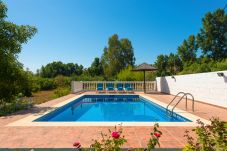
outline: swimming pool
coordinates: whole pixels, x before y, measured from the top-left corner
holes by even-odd
[[[172,122],[189,122],[189,120],[175,113],[174,112],[175,116],[170,116],[166,113],[166,109],[138,95],[85,95],[53,111],[33,121],[36,122],[114,122]]]

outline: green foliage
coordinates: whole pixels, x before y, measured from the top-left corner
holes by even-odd
[[[157,58],[156,62],[155,63],[156,68],[157,66],[158,71],[157,72],[157,76],[163,76],[170,75],[170,73],[168,71],[168,56],[166,55],[159,55]]]
[[[6,6],[1,0],[0,3],[0,70],[0,101],[7,102],[14,100],[17,94],[22,92],[25,95],[31,95],[29,82],[25,72],[21,63],[19,63],[17,59],[17,55],[21,52],[22,44],[26,43],[37,31],[36,27],[32,27],[27,25],[26,26],[22,25],[20,26],[6,20],[7,7]]]
[[[156,146],[157,144],[160,148],[159,138],[161,137],[162,133],[159,129],[158,131],[159,126],[158,123],[155,123],[154,127],[153,128],[153,132],[151,132],[151,138],[149,140],[148,145],[147,143],[148,149],[149,150],[154,149]]]
[[[183,44],[182,45],[178,47],[178,54],[180,57],[182,61],[183,62],[185,63],[183,64],[190,64],[194,62],[195,60],[196,62],[196,52],[198,48],[195,36],[194,35],[190,35],[188,39],[183,41]]]
[[[91,144],[89,149],[82,149],[79,141],[77,141],[73,143],[73,147],[74,147],[78,150],[100,151],[118,151],[122,150],[121,146],[125,144],[127,141],[123,135],[122,137],[123,132],[122,125],[119,125],[121,126],[117,128],[115,125],[115,130],[113,131],[112,132],[109,128],[109,134],[103,134],[105,133],[101,132],[101,140],[97,140],[95,139],[93,140],[93,144]],[[137,149],[129,149],[127,150],[134,151],[143,151],[155,149],[155,147],[158,145],[160,148],[159,139],[161,137],[162,133],[159,129],[158,131],[159,126],[156,122],[151,133],[151,137],[147,145],[147,149],[141,149],[143,148]]]
[[[56,96],[57,97],[65,96],[66,95],[70,93],[70,81],[71,83],[70,77],[65,77],[61,75],[60,75],[54,78],[54,84],[55,84],[57,88],[54,92],[54,93]]]
[[[174,75],[178,72],[182,70],[183,64],[182,66],[182,62],[178,55],[171,53],[170,54],[168,57],[168,70],[170,74],[170,75]]]
[[[132,71],[132,66],[129,66],[129,67],[122,70],[117,74],[117,80],[122,81],[141,81],[139,80],[143,79],[143,73],[139,72],[132,72],[131,69]]]
[[[224,60],[219,62],[214,63],[216,62],[213,63],[213,68],[212,66],[211,71],[218,71],[227,70],[227,59]]]
[[[215,60],[220,60],[226,58],[227,58],[227,35],[226,37],[227,31],[227,14],[226,14],[224,9],[217,9],[216,11],[212,12],[208,12],[202,20],[203,27],[200,30],[200,31],[197,36],[197,41],[200,48],[201,48],[204,55]]]
[[[109,130],[109,135],[101,133],[102,140],[100,141],[96,140],[92,140],[95,142],[89,146],[94,149],[96,151],[102,151],[106,150],[111,151],[120,151],[121,149],[120,147],[126,142],[128,141],[123,137],[125,136],[122,136],[122,130],[121,126],[117,131],[116,125],[115,127],[115,131],[111,132],[113,131]]]
[[[11,102],[0,102],[0,116],[4,116],[15,112],[23,109],[28,109],[26,108],[32,107],[33,103],[33,101],[29,98],[25,97],[24,98],[22,93],[19,93],[16,97],[15,95],[15,99],[10,101]]]
[[[20,110],[28,108],[28,106],[32,106],[31,105],[28,99],[23,100],[19,99],[17,101],[17,99],[15,100],[11,100],[11,102],[4,103],[0,104],[0,116],[4,116],[15,112]]]
[[[96,57],[91,65],[90,69],[89,67],[88,70],[89,75],[94,76],[98,76],[103,75],[103,69],[100,59]]]
[[[155,61],[155,66],[156,66],[158,70],[157,72],[157,76],[164,76],[176,74],[178,72],[182,70],[182,63],[178,55],[176,55],[172,53],[168,54],[170,55],[159,55],[157,58],[156,63]]]
[[[56,86],[57,87],[70,87],[70,81],[71,83],[70,78],[71,77],[67,77],[60,75],[56,76],[54,79],[54,83]]]
[[[117,80],[122,81],[143,81],[144,76],[142,72],[132,72],[131,70],[133,69],[132,66],[129,66],[129,67],[122,70],[117,74]],[[155,78],[155,74],[150,72],[146,72],[146,80],[154,80]]]
[[[48,78],[39,78],[39,82],[38,80],[40,86],[40,90],[51,90],[56,88],[56,83],[55,85],[54,79]]]
[[[61,87],[57,88],[54,92],[54,93],[56,96],[57,97],[61,97],[69,94],[70,92],[70,88],[68,87]]]
[[[203,62],[204,61],[200,62],[202,61],[195,63],[194,63],[188,66],[184,66],[184,69],[178,74],[189,74],[194,73],[211,72],[218,71],[227,70],[227,59],[224,60],[219,62],[215,61]]]
[[[175,74],[181,74],[200,73],[205,72],[216,71],[227,70],[227,60],[226,62],[227,54],[227,15],[223,9],[218,9],[213,12],[208,12],[202,20],[203,25],[198,34],[197,37],[191,35],[185,40],[183,42],[178,48],[177,55],[171,54],[169,56],[165,55],[159,55],[156,60],[155,64],[158,69],[157,76],[163,76]],[[202,51],[202,55],[198,59],[196,54],[198,49]]]
[[[30,75],[30,80],[32,92],[36,92],[41,90],[41,87],[39,82],[40,78],[41,77],[33,76],[35,75],[31,76]]]
[[[84,73],[80,76],[73,75],[71,78],[71,80],[78,81],[104,81],[105,80],[103,76],[92,76],[88,74],[84,74]]]
[[[186,146],[184,147],[183,151],[226,151],[227,149],[227,127],[225,127],[225,123],[217,118],[213,118],[212,120],[211,118],[211,125],[206,125],[202,122],[199,119],[198,122],[199,126],[192,130],[195,132],[197,136],[196,141],[194,138],[189,135],[189,131],[186,131],[186,133],[185,137],[187,138],[188,142]]]
[[[50,63],[45,66],[42,66],[39,72],[39,74],[41,77],[48,78],[52,78],[58,76],[56,75],[70,76],[74,74],[77,75],[81,75],[83,71],[83,66],[81,65],[71,63],[65,64],[60,61],[56,62],[54,62]]]
[[[135,62],[134,54],[131,42],[127,39],[123,39],[119,40],[118,37],[119,36],[115,34],[109,38],[108,45],[108,47],[105,47],[104,50],[101,60],[102,65],[104,70],[104,73],[106,77],[113,77],[123,69],[129,66],[129,65],[133,66]]]

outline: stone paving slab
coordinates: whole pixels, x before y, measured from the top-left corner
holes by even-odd
[[[13,127],[5,126],[8,124],[28,116],[32,113],[38,113],[43,111],[54,105],[77,95],[71,94],[64,97],[59,98],[36,106],[32,109],[24,111],[21,111],[13,115],[5,117],[0,117],[0,147],[3,148],[72,148],[73,141],[80,141],[83,147],[89,147],[92,142],[93,138],[100,139],[100,131],[108,133],[108,129],[114,129],[114,127],[100,126],[84,127],[86,126],[78,127],[68,126],[60,127],[56,126],[48,127],[42,126],[44,127],[22,127]],[[125,126],[127,127],[123,127],[123,133],[128,141],[123,147],[130,148],[141,148],[145,147],[149,139],[152,127],[140,126],[142,127]],[[163,133],[163,134],[160,140],[161,148],[181,148],[185,145],[186,141],[183,136],[186,129],[190,130],[194,127],[163,127],[165,126],[159,128]],[[197,102],[195,104],[195,112],[188,111],[191,113],[206,119],[209,119],[213,116],[218,116],[222,120],[227,121],[227,109],[221,108],[214,106]],[[165,103],[168,103],[174,96],[162,94],[146,94],[149,96]],[[180,102],[179,108],[184,109],[184,104]]]

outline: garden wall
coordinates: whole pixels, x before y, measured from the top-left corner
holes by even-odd
[[[181,92],[181,91],[190,93],[194,96],[195,100],[212,104],[220,106],[227,108],[227,70],[218,72],[201,73],[195,74],[181,75],[177,75],[173,77],[171,76],[162,77],[158,77],[156,78],[157,84],[157,89],[158,91],[175,95],[179,92]],[[224,76],[218,76],[217,73],[221,73],[220,72],[224,73]]]

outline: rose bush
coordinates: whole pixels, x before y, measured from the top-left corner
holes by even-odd
[[[86,149],[88,150],[103,151],[120,151],[123,144],[127,142],[127,141],[122,133],[122,126],[120,125],[117,129],[116,125],[114,131],[111,131],[109,128],[109,135],[105,134],[101,132],[101,140],[93,140],[94,143],[90,145],[90,149]],[[159,125],[156,123],[153,128],[153,132],[151,133],[151,137],[147,145],[148,146],[148,150],[154,149],[156,146],[156,145],[160,146],[159,141],[160,136],[161,138],[162,132],[158,130]],[[77,141],[72,145],[78,150],[80,150],[81,144]],[[127,151],[131,151],[136,149],[130,149]],[[142,148],[141,150],[143,150]],[[145,150],[147,150],[146,148]]]
[[[101,133],[102,138],[101,141],[96,140],[92,140],[95,142],[89,146],[94,149],[96,151],[104,151],[102,150],[109,151],[120,151],[120,147],[126,142],[128,141],[124,138],[124,135],[122,135],[122,129],[121,124],[119,128],[118,129],[115,125],[115,130],[112,132],[109,128],[109,135]]]
[[[227,128],[224,121],[221,121],[217,118],[213,118],[211,119],[211,123],[210,125],[206,125],[202,122],[199,120],[197,120],[197,121],[199,125],[192,131],[196,133],[197,137],[193,138],[193,137],[189,135],[189,131],[187,129],[185,137],[188,139],[186,140],[188,140],[186,145],[183,150],[184,151],[227,151]]]
[[[197,137],[193,138],[193,137],[189,135],[189,131],[187,129],[186,133],[185,137],[186,137],[188,141],[184,148],[183,147],[183,151],[227,151],[227,123],[223,121],[221,121],[217,118],[212,118],[211,121],[211,125],[205,125],[204,123],[199,120],[197,121],[199,125],[199,126],[192,130],[197,134]],[[101,133],[102,138],[101,141],[95,140],[93,140],[94,142],[90,147],[89,151],[93,150],[98,151],[119,151],[121,146],[127,141],[122,134],[122,127],[117,128],[116,126],[114,131],[109,130],[109,135]],[[162,133],[159,129],[158,131],[159,125],[156,123],[153,128],[153,131],[150,133],[151,137],[147,145],[147,149],[128,149],[128,151],[133,151],[151,150],[155,148],[157,146],[161,147],[160,146],[159,140],[162,135]],[[81,146],[80,142],[76,142],[72,145],[78,150],[81,150]]]
[[[159,129],[158,131],[159,126],[158,123],[156,123],[153,128],[153,132],[151,132],[151,138],[149,140],[148,145],[147,143],[148,150],[154,149],[158,144],[159,148],[160,146],[159,140],[162,134],[162,133]]]

